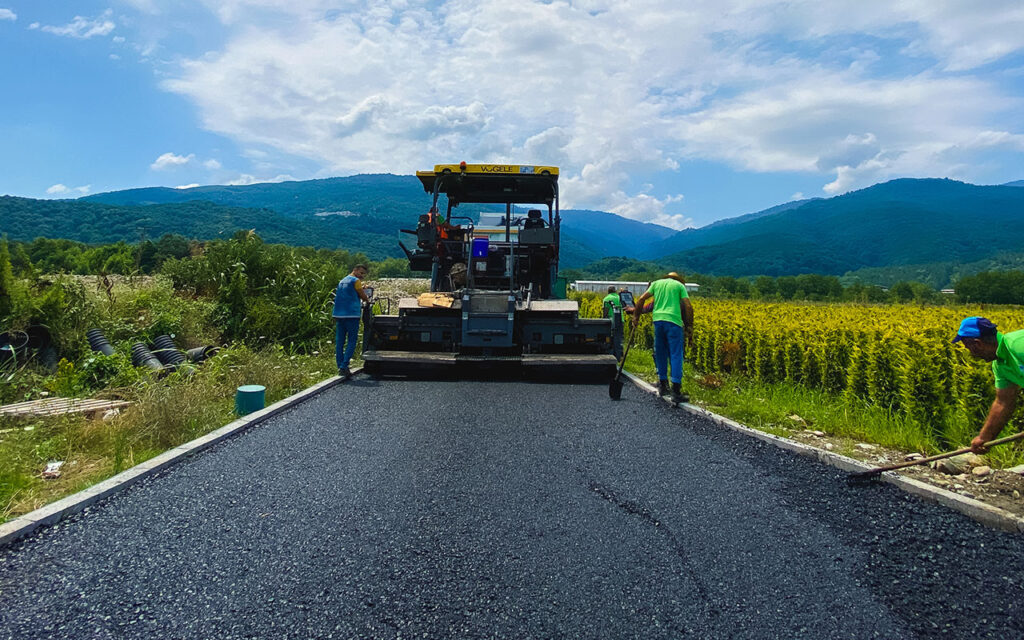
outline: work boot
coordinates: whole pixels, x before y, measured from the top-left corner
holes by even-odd
[[[673,403],[684,403],[689,402],[689,397],[687,393],[682,393],[680,388],[682,384],[673,382],[671,389],[671,398]]]
[[[669,394],[668,380],[658,380],[658,396],[665,396]]]

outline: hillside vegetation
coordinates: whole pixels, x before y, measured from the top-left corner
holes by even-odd
[[[1024,245],[1024,228],[1016,223],[1024,212],[1024,189],[1014,186],[979,186],[939,179],[899,179],[832,198],[796,201],[681,232],[599,211],[563,210],[561,268],[581,268],[611,256],[644,260],[668,269],[737,277],[818,274],[847,276],[847,281],[887,286],[901,280],[918,280],[939,288],[964,275],[1019,266]],[[202,240],[221,238],[239,228],[255,229],[266,241],[363,252],[372,258],[401,257],[398,240],[413,240],[399,229],[411,229],[429,205],[429,196],[413,176],[366,175],[344,178],[239,186],[210,186],[187,189],[147,188],[99,194],[74,201],[46,201],[7,197],[0,198],[0,231],[13,239],[30,240],[38,236],[98,242],[137,241],[171,232]],[[474,217],[479,210],[459,211]]]
[[[1003,252],[1017,252],[1024,244],[1024,228],[1018,223],[1024,210],[1024,189],[1006,186],[978,186],[950,180],[924,179],[899,179],[825,200],[813,200],[796,207],[735,224],[716,225],[678,233],[658,246],[666,255],[659,261],[678,264],[695,271],[724,275],[791,275],[801,273],[842,274],[862,268],[929,263],[942,261],[971,262],[989,258]]]
[[[413,176],[376,174],[316,180],[236,186],[207,186],[185,189],[143,188],[92,195],[80,200],[125,206],[142,206],[158,204],[182,204],[200,200],[231,207],[272,210],[280,215],[301,220],[316,218],[330,220],[330,226],[348,230],[349,244],[339,245],[313,243],[317,246],[343,247],[362,251],[374,257],[402,255],[397,245],[401,228],[414,229],[419,215],[430,207],[430,195],[424,192],[421,182]],[[673,234],[673,229],[627,219],[614,214],[596,211],[562,210],[562,264],[569,266],[581,266],[604,256],[646,250],[651,245]],[[496,210],[491,205],[465,205],[458,213],[476,218],[480,211]],[[285,240],[263,234],[268,240],[310,245],[310,240],[299,241]],[[196,237],[205,238],[210,236],[194,233]]]

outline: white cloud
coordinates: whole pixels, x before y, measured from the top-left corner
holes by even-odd
[[[248,174],[241,174],[236,178],[224,183],[228,185],[241,186],[262,183],[273,183],[289,181],[294,181],[296,178],[290,175],[279,175],[270,178],[258,177]]]
[[[87,18],[80,16],[75,16],[71,22],[63,26],[54,26],[48,25],[39,27],[43,31],[57,35],[82,39],[87,39],[97,36],[105,36],[112,32],[117,25],[110,19],[113,12],[109,9],[95,18]],[[33,23],[30,28],[37,28],[38,23]]]
[[[570,204],[613,210],[635,218],[681,226],[687,223],[686,201],[676,196],[658,198],[633,185],[633,176],[675,171],[687,160],[713,161],[756,172],[799,171],[821,176],[822,192],[835,193],[896,175],[957,175],[970,166],[970,154],[984,148],[1021,149],[1020,101],[994,75],[962,73],[1024,51],[1024,6],[1016,0],[994,0],[981,12],[974,2],[839,0],[823,3],[806,0],[647,0],[642,4],[593,0],[558,2],[351,0],[343,14],[328,0],[203,0],[228,29],[225,47],[188,61],[164,86],[195,101],[207,129],[233,138],[253,157],[264,154],[256,173],[271,175],[289,170],[273,163],[280,153],[313,160],[328,174],[386,171],[406,173],[444,161],[508,161],[559,164]],[[898,76],[872,76],[889,67],[903,69]]]
[[[17,20],[17,15],[12,10],[4,8],[0,8],[0,21],[4,20],[15,21]]]
[[[85,185],[71,188],[61,183],[53,185],[46,189],[46,193],[50,195],[65,195],[72,192],[76,192],[81,195],[87,195],[91,190],[91,185]]]
[[[189,164],[195,157],[194,153],[186,156],[177,155],[171,152],[167,152],[159,156],[149,167],[153,170],[167,170],[183,166]]]
[[[201,185],[199,183],[190,183],[192,184],[181,185],[175,186],[174,189],[181,189],[179,190],[188,189],[198,187]]]
[[[222,164],[218,160],[214,159],[209,159],[203,163],[204,167],[210,170],[218,170],[222,168]]]

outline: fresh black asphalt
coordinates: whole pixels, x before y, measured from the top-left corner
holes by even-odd
[[[848,488],[842,473],[687,415],[627,385],[621,402],[611,402],[603,385],[548,385],[502,382],[376,381],[360,377],[324,393],[144,483],[0,551],[0,638],[843,638],[1024,638],[1024,542],[882,484]]]

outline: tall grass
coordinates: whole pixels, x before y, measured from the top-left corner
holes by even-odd
[[[141,377],[134,385],[117,390],[120,396],[135,403],[112,420],[60,417],[26,421],[0,417],[0,521],[15,517],[140,463],[166,450],[207,433],[234,420],[234,391],[243,384],[259,384],[266,387],[268,405],[332,375],[335,369],[332,346],[327,342],[315,355],[297,355],[279,347],[256,351],[244,346],[226,349],[190,375],[176,373],[162,379]],[[40,475],[48,461],[64,460],[61,478],[54,480],[43,480]]]

